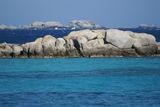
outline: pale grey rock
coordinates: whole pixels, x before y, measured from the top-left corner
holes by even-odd
[[[78,38],[79,37],[84,37],[88,40],[93,40],[91,39],[97,38],[97,34],[94,32],[88,29],[86,30],[74,31],[69,34],[69,35],[63,38],[68,39],[73,39],[73,40]]]
[[[13,51],[13,56],[18,56],[23,52],[23,48],[22,47],[17,45],[13,45],[12,47]]]
[[[148,55],[155,54],[157,50],[157,46],[155,38],[153,35],[142,33],[135,33],[128,31],[123,31],[115,29],[111,29],[107,30],[106,42],[110,43],[115,46],[122,49],[127,49],[125,48],[129,49],[134,48],[137,52],[138,54],[143,55]]]
[[[147,46],[151,45],[155,45],[156,44],[156,40],[155,37],[149,34],[141,33],[133,33],[132,32],[131,37],[135,38],[135,44],[134,42],[133,46],[138,48],[139,47]]]
[[[107,30],[107,33],[106,42],[110,43],[115,46],[119,48],[132,48],[134,41],[134,40],[129,34],[129,32],[119,30],[115,29],[111,29]]]
[[[148,55],[155,54],[157,51],[158,47],[157,46],[155,37],[149,34],[141,33],[135,33],[131,35],[134,39],[135,41],[133,45],[133,48],[135,48],[138,54],[144,55]]]
[[[9,56],[7,57],[12,56],[12,52],[13,52],[11,45],[10,45],[6,43],[2,43],[1,45],[0,43],[0,56],[4,57],[2,56]]]
[[[50,35],[46,35],[43,39],[42,41],[43,51],[45,55],[54,55],[56,52],[55,53],[56,49],[56,45],[55,47],[56,42],[56,38]]]
[[[82,36],[81,36],[77,38],[78,43],[81,44],[86,44],[88,42],[87,38],[86,38]]]
[[[30,44],[31,42],[23,44],[20,46],[22,47],[24,52],[22,53],[27,54],[29,53]]]
[[[33,56],[36,55],[34,56],[41,55],[43,54],[43,48],[41,42],[42,44],[42,39],[44,38],[40,38],[36,39],[34,42],[30,42],[22,45],[24,52],[25,53],[29,56]]]
[[[71,49],[76,49],[74,45],[74,41],[71,39],[66,39],[65,42],[66,40],[66,45],[67,49],[73,50]]]
[[[56,43],[56,48],[58,57],[59,56],[64,56],[66,53],[66,43],[64,39],[62,38],[57,38]]]
[[[34,51],[36,55],[42,55],[43,54],[43,50],[42,43],[43,38],[40,38],[36,39],[36,40],[33,45],[34,45],[33,48],[34,46]],[[30,48],[31,48],[31,47],[30,46]]]
[[[92,30],[93,32],[97,34],[97,39],[104,39],[106,37],[107,31],[105,30],[101,29],[99,30]]]
[[[103,47],[104,45],[104,40],[102,39],[94,39],[96,40],[91,40],[86,43],[86,47],[89,49],[95,49],[99,47]]]
[[[66,51],[68,56],[72,56],[75,57],[79,56],[78,50],[76,49],[74,41],[71,39],[67,39],[65,40],[66,42]]]
[[[56,43],[56,48],[59,50],[65,50],[66,48],[66,43],[64,39],[62,38],[57,38]]]

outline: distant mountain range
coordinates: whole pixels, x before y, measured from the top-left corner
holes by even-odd
[[[142,24],[137,28],[141,29],[146,30],[144,29],[150,30],[154,30],[152,29],[156,30],[160,30],[160,27],[155,25]]]
[[[4,30],[5,29],[10,30],[21,29],[26,30],[24,29],[39,30],[43,29],[44,30],[46,29],[53,30],[51,29],[56,30],[74,30],[89,29],[106,29],[108,28],[99,25],[93,22],[85,20],[74,20],[72,21],[67,24],[63,24],[59,22],[53,21],[44,22],[38,21],[32,23],[27,25],[21,25],[17,26],[9,25],[0,25],[0,30]],[[127,30],[135,29],[142,30],[160,30],[160,27],[158,26],[145,24],[141,24],[140,26],[133,28],[126,28],[120,27],[122,28],[118,28],[116,29]]]
[[[59,22],[52,21],[46,22],[37,21],[32,23],[33,24],[24,25],[16,26],[0,25],[0,29],[50,29],[59,30],[63,29],[61,30],[65,29],[63,30],[68,29],[74,30],[79,29],[93,29],[106,28],[104,27],[103,27],[90,21],[84,20],[74,20],[72,21],[67,24],[63,24]]]

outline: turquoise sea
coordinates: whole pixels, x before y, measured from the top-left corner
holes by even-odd
[[[142,57],[140,58],[62,58],[40,59],[0,59],[0,107],[160,107],[160,57]]]

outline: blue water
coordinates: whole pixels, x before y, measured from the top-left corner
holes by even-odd
[[[64,58],[42,59],[0,59],[0,107],[104,107],[108,106],[115,107],[160,107],[160,58],[156,57],[144,57],[140,58],[90,58]]]
[[[0,30],[0,43],[6,42],[9,43],[13,43],[20,44],[28,42],[31,42],[40,37],[42,37],[46,35],[52,35],[57,38],[60,37],[62,37],[67,35],[72,31],[70,30],[61,30],[45,29],[40,29],[36,30],[32,29],[18,29],[14,30]]]

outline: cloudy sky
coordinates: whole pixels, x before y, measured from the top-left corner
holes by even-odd
[[[72,20],[77,19],[89,20],[104,26],[109,27],[133,27],[137,26],[141,24],[149,24],[160,25],[160,0],[0,0],[0,24],[15,25],[19,25],[32,23],[34,21],[59,21],[63,23],[66,23]]]

